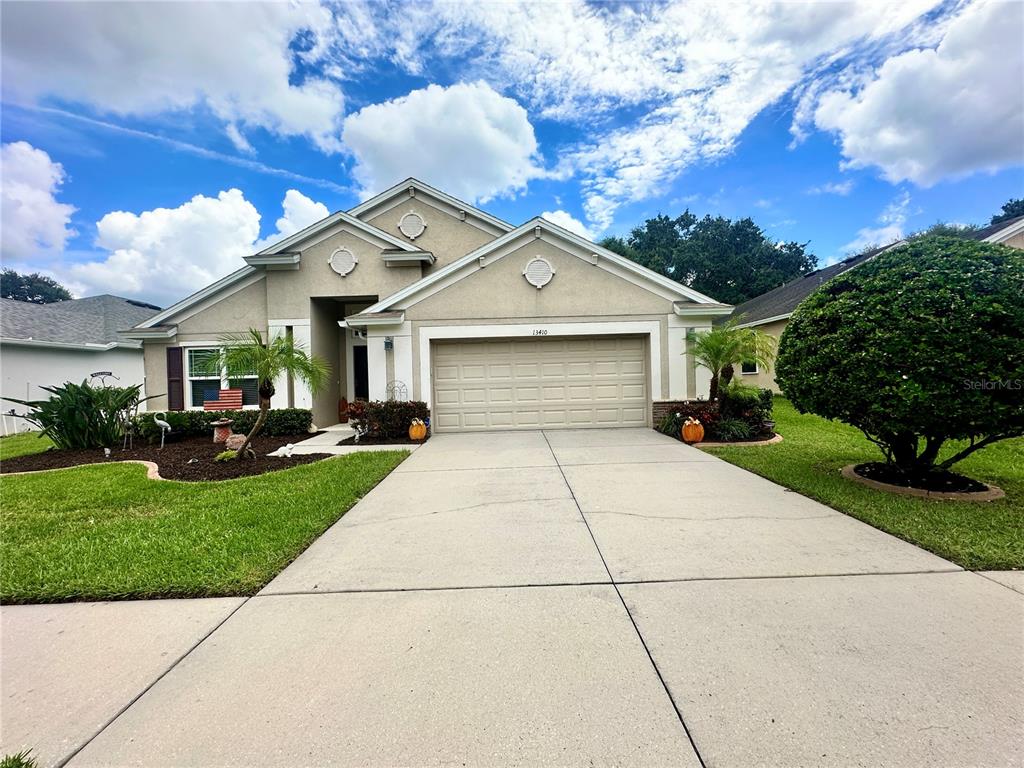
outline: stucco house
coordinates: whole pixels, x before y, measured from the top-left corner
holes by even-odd
[[[340,399],[417,399],[429,403],[435,431],[651,425],[653,402],[707,396],[709,377],[684,351],[687,330],[705,328],[733,309],[538,217],[516,227],[411,177],[346,212],[338,212],[250,257],[239,270],[137,325],[129,334],[144,344],[147,393],[158,396],[150,409],[195,409],[216,386],[242,387],[246,405],[256,404],[255,382],[204,375],[203,362],[223,334],[255,328],[270,335],[289,334],[332,366],[330,386],[315,396],[294,380],[277,382],[272,407],[310,407],[319,427],[337,423]]]
[[[781,337],[791,315],[800,303],[816,289],[829,280],[870,260],[881,253],[900,246],[905,240],[872,249],[816,271],[765,293],[736,306],[730,317],[738,319],[741,327],[755,327],[777,339]],[[1024,215],[982,228],[963,235],[967,238],[987,242],[999,243],[1024,250]],[[773,370],[764,370],[753,364],[744,364],[738,376],[742,383],[780,391],[775,379]]]
[[[9,299],[0,299],[0,372],[2,380],[0,395],[23,400],[44,399],[50,396],[40,387],[87,380],[94,373],[109,372],[108,383],[124,386],[142,384],[144,380],[143,352],[139,341],[124,336],[121,332],[157,313],[160,308],[154,305],[110,295],[90,297],[47,304],[37,304]],[[4,401],[0,421],[0,433],[6,434],[31,428],[23,419],[11,415],[11,411],[24,412],[23,408]]]

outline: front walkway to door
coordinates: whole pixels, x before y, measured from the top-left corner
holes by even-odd
[[[70,765],[724,765],[1003,765],[1020,763],[1024,682],[1022,651],[1023,595],[649,429],[439,435],[432,438],[261,592],[235,611],[87,744]]]

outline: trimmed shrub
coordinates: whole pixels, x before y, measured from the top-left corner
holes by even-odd
[[[772,420],[773,400],[773,393],[769,390],[734,383],[719,392],[719,409],[721,420],[739,420],[746,424],[751,436],[765,434],[764,422]],[[727,440],[720,436],[716,439]]]
[[[887,461],[909,475],[926,474],[935,468],[946,469],[982,446],[1024,433],[1024,252],[1006,246],[945,237],[925,237],[890,250],[822,285],[795,310],[783,335],[776,365],[776,380],[797,409],[854,425],[882,449]],[[944,441],[969,440],[969,445],[939,464],[937,458]]]
[[[233,420],[232,430],[236,433],[246,433],[251,430],[259,414],[258,410],[231,410],[227,411],[173,411],[165,413],[166,421],[171,425],[172,433],[182,437],[191,437],[212,435],[211,422],[224,418]],[[261,434],[272,436],[302,434],[308,432],[312,424],[312,412],[308,409],[284,408],[286,409],[271,409]],[[160,431],[153,421],[153,413],[142,413],[136,419],[136,431],[150,442],[159,441]]]
[[[370,435],[383,438],[399,438],[408,435],[408,431],[413,419],[419,419],[428,423],[430,412],[425,403],[420,401],[403,401],[389,400],[387,401],[357,401],[349,405],[349,418]]]

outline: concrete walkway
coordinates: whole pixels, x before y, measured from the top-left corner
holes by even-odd
[[[45,762],[78,765],[588,765],[687,766],[1020,765],[1024,757],[1024,586],[1016,574],[975,574],[724,462],[646,429],[434,436],[260,593],[247,601],[173,601],[157,604],[181,617],[168,637],[150,636],[147,629],[171,632],[156,615],[140,622],[131,611],[137,604],[4,608],[3,749],[32,738]],[[128,624],[101,673],[97,660]],[[159,661],[148,657],[146,645],[170,648]],[[59,634],[63,639],[39,646],[34,639]]]

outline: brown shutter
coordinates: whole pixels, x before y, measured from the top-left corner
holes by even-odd
[[[167,388],[168,410],[173,411],[180,411],[184,409],[183,364],[182,347],[167,347]]]

